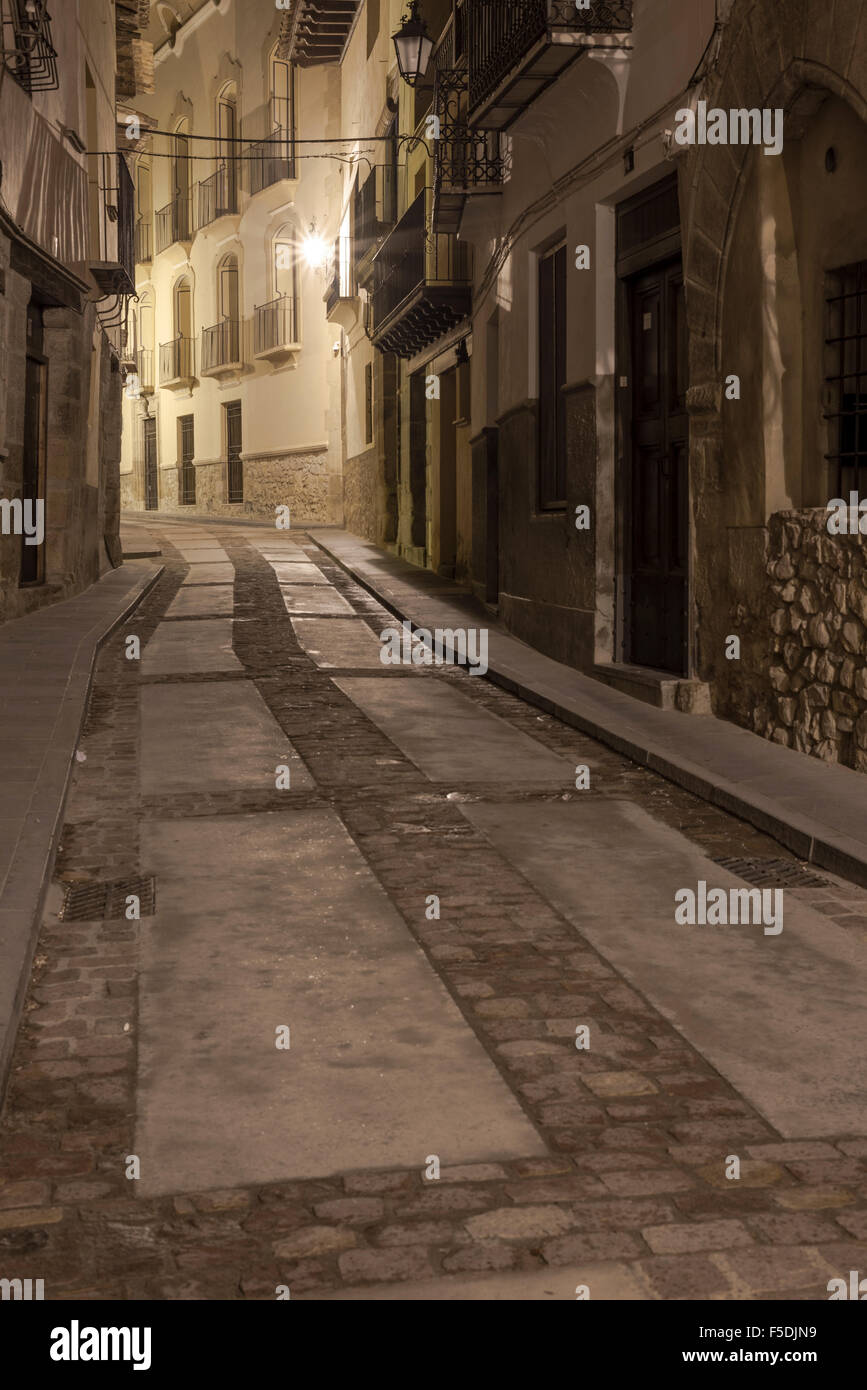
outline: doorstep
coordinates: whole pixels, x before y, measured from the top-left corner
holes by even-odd
[[[615,689],[660,709],[677,710],[687,714],[712,714],[709,684],[695,679],[679,677],[648,668],[617,663],[596,663],[589,671],[590,675]]]
[[[678,708],[662,709],[544,655],[512,636],[470,594],[455,595],[453,583],[410,565],[360,537],[338,529],[318,528],[310,537],[395,615],[423,628],[482,626],[488,629],[488,678],[531,703],[708,801],[736,815],[777,839],[798,857],[867,887],[867,776],[785,748],[711,714],[698,719]]]

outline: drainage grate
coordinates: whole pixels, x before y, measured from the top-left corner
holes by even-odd
[[[155,879],[151,877],[131,877],[126,879],[104,882],[88,882],[69,885],[65,891],[64,903],[59,915],[62,920],[103,920],[124,918],[126,914],[126,898],[132,894],[140,899],[140,916],[149,916],[155,913]]]
[[[832,886],[829,882],[798,862],[782,859],[746,858],[725,857],[713,860],[716,864],[748,882],[761,887],[828,888]]]

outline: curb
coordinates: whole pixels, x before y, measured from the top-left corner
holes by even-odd
[[[583,714],[579,708],[552,697],[508,672],[491,656],[485,678],[537,708],[557,718],[720,809],[734,815],[773,837],[799,858],[867,889],[867,853],[859,843],[835,834],[816,834],[816,823],[794,813],[782,814],[777,802],[763,796],[747,792],[737,784],[713,776],[702,765],[674,756],[667,748],[617,731],[617,715],[606,725]],[[419,626],[404,609],[338,555],[324,540],[314,537],[316,545],[395,616],[415,627]]]
[[[19,845],[26,838],[35,843],[40,863],[38,883],[32,871],[32,906],[26,910],[27,922],[20,934],[13,924],[8,940],[3,941],[4,971],[0,983],[0,1104],[4,1097],[30,977],[42,917],[51,882],[67,799],[74,758],[88,704],[97,656],[104,643],[126,620],[162,575],[165,566],[159,565],[151,574],[143,575],[123,597],[123,607],[95,637],[91,628],[81,637],[68,673],[68,686],[78,683],[78,693],[65,695],[59,706],[54,731],[45,759],[34,784],[29,807],[19,838]],[[61,746],[56,759],[66,761],[61,784],[52,793],[52,808],[45,819],[34,808],[47,765],[58,742]],[[90,591],[86,590],[76,598],[84,598]],[[0,894],[0,910],[4,904]]]

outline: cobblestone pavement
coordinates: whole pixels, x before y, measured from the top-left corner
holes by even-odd
[[[273,1299],[278,1285],[309,1298],[349,1288],[488,1271],[513,1276],[518,1299],[522,1272],[575,1267],[609,1296],[661,1299],[827,1299],[827,1280],[867,1266],[867,1139],[845,1135],[800,1141],[782,1136],[468,823],[461,799],[550,801],[582,797],[624,799],[677,830],[708,855],[791,859],[777,843],[500,690],[451,666],[418,671],[411,679],[444,682],[550,750],[595,769],[590,791],[532,791],[503,782],[453,793],[421,772],[299,646],[273,568],[235,526],[201,527],[226,549],[235,567],[233,648],[242,672],[146,677],[126,653],[126,635],[134,632],[145,647],[189,570],[171,540],[172,527],[157,521],[166,567],[162,578],[100,655],[50,896],[0,1130],[0,1259],[19,1277],[44,1278],[47,1299]],[[342,1172],[323,1178],[214,1189],[203,1172],[201,1189],[142,1199],[125,1171],[135,1143],[139,944],[149,920],[60,921],[61,890],[70,884],[147,874],[140,852],[140,826],[154,816],[176,820],[283,811],[287,806],[328,807],[338,816],[548,1150],[541,1156],[443,1166],[439,1180],[427,1179],[423,1151],[415,1168]],[[138,690],[148,683],[251,680],[313,776],[312,789],[140,796]],[[828,888],[792,890],[864,941],[867,931],[867,893],[828,877]],[[378,635],[389,616],[306,536],[293,533],[337,590]],[[600,1040],[588,1052],[575,1049],[575,1027],[586,1016],[596,1021]],[[423,905],[429,892],[441,895],[441,919],[427,921]],[[724,1176],[728,1155],[742,1159],[739,1181]],[[617,875],[617,845],[599,872]]]

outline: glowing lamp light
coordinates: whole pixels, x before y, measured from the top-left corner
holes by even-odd
[[[410,10],[408,16],[404,17],[400,30],[392,36],[401,77],[409,85],[413,87],[424,78],[434,45],[425,23],[418,14],[419,0],[410,0]]]
[[[315,221],[311,226],[309,231],[304,238],[301,245],[301,253],[306,265],[315,270],[320,270],[326,265],[329,254],[329,247],[326,241],[316,229]]]

